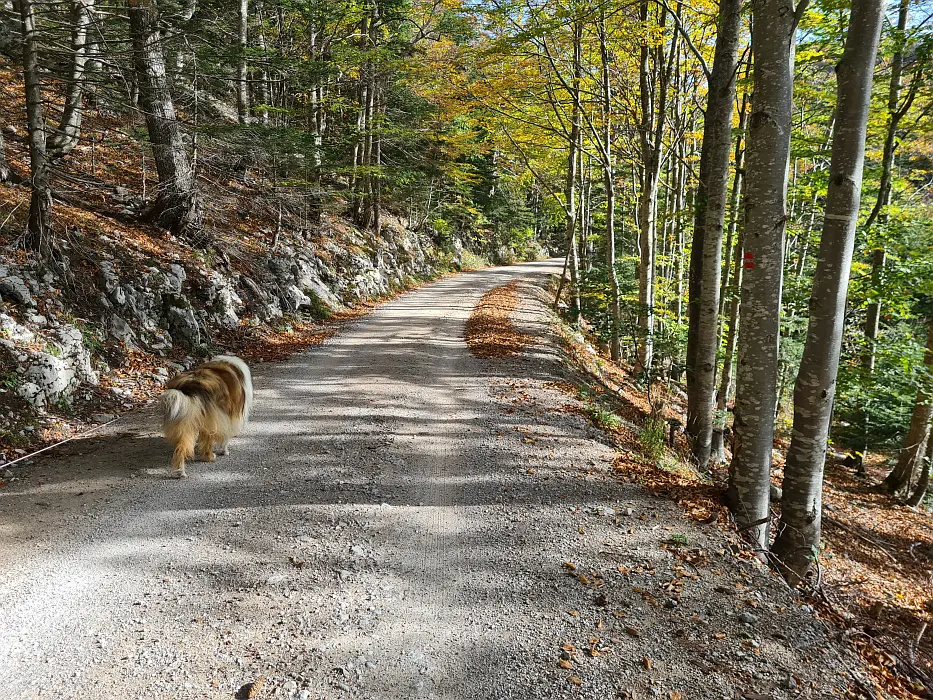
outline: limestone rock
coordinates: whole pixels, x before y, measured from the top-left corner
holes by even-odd
[[[36,303],[32,296],[28,286],[22,277],[14,275],[0,277],[0,297],[8,299],[22,307],[30,308],[35,307]]]

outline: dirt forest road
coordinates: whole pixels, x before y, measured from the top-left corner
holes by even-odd
[[[170,450],[144,414],[124,421],[110,435],[69,444],[23,471],[21,478],[0,493],[0,685],[3,698],[374,698],[678,698],[791,697],[835,697],[855,667],[818,620],[754,562],[732,558],[718,530],[687,521],[678,506],[611,477],[614,449],[583,415],[578,401],[553,385],[565,375],[538,284],[560,264],[547,261],[448,277],[382,306],[323,344],[283,364],[257,367],[255,415],[244,433],[214,465],[191,463],[187,481],[166,478]],[[462,337],[466,319],[484,291],[517,279],[524,298],[513,319],[522,330],[537,337],[522,358],[493,362],[472,357]],[[683,554],[661,544],[674,534],[700,554]]]

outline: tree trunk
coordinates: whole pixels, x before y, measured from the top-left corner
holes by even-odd
[[[72,68],[68,93],[66,97],[61,120],[57,130],[49,139],[48,146],[50,157],[62,157],[70,153],[80,140],[83,111],[83,100],[86,78],[86,70],[90,55],[88,36],[94,13],[94,0],[74,0],[72,12]]]
[[[794,585],[803,578],[820,545],[821,502],[823,474],[844,327],[845,309],[860,201],[866,135],[874,67],[884,11],[884,0],[853,0],[844,53],[837,67],[837,101],[830,173],[823,227],[810,305],[807,337],[795,387],[793,436],[786,460],[783,487],[781,527],[773,548],[789,581]]]
[[[736,449],[730,466],[729,493],[730,506],[740,529],[748,533],[760,549],[769,547],[769,498],[776,392],[786,210],[787,177],[792,116],[793,73],[796,23],[794,9],[782,1],[752,0],[753,23],[754,84],[747,153],[745,250],[743,255],[742,312],[738,343],[738,364],[734,428]]]
[[[735,142],[734,161],[734,174],[732,187],[729,200],[729,221],[727,232],[726,243],[723,254],[725,259],[729,260],[733,253],[733,244],[737,243],[735,238],[739,219],[739,207],[740,195],[743,190],[745,141],[748,112],[748,93],[743,96],[739,108],[739,120]],[[726,292],[730,283],[730,264],[723,265],[722,280],[720,286],[720,304],[719,315],[724,317],[727,298]]]
[[[570,312],[572,321],[578,326],[582,319],[582,312],[579,291],[578,228],[577,190],[578,172],[578,153],[582,134],[581,125],[580,82],[582,70],[582,23],[575,19],[573,24],[574,40],[573,78],[571,95],[572,103],[571,129],[569,145],[565,191],[566,206],[565,221],[570,258],[571,302]]]
[[[744,151],[743,140],[747,123],[747,94],[742,100],[735,158],[735,175],[730,203],[730,211],[729,238],[735,238],[735,245],[732,251],[732,271],[731,284],[723,286],[722,296],[724,303],[728,298],[729,308],[722,373],[716,399],[716,426],[713,432],[712,458],[718,463],[725,462],[725,432],[727,421],[727,409],[732,389],[735,351],[736,347],[742,278],[744,246],[744,227],[739,230],[739,206],[744,197],[745,184],[744,175]]]
[[[10,181],[10,171],[8,163],[6,159],[4,138],[1,130],[0,133],[0,183],[4,183]]]
[[[732,141],[732,119],[735,97],[735,78],[738,66],[738,55],[742,0],[721,0],[715,55],[709,82],[708,99],[704,121],[703,151],[707,152],[707,175],[699,306],[693,320],[697,323],[693,372],[694,376],[688,394],[688,423],[693,425],[693,456],[699,467],[705,467],[711,456],[717,364],[719,341],[720,272],[722,267],[722,237],[727,203],[730,156]]]
[[[920,456],[923,452],[923,445],[927,438],[933,416],[933,396],[928,385],[921,379],[908,431],[896,465],[881,485],[882,490],[892,494],[896,494],[906,488],[911,480]],[[929,322],[927,343],[924,358],[924,366],[927,371],[933,371],[933,317]]]
[[[260,76],[258,88],[259,100],[261,106],[259,109],[259,116],[260,122],[264,125],[269,125],[269,113],[268,108],[270,97],[269,75],[267,70],[264,66],[260,72]],[[266,63],[266,50],[267,48],[264,29],[264,6],[261,0],[258,3],[256,12],[258,18],[259,30],[257,38],[257,45],[262,55],[263,67]]]
[[[891,72],[888,94],[888,122],[882,157],[882,169],[876,201],[865,225],[866,230],[870,230],[873,224],[890,200],[893,169],[897,133],[900,122],[907,110],[900,104],[901,81],[904,63],[905,33],[909,16],[910,0],[899,0],[898,24],[895,37],[896,49],[892,57]],[[905,106],[909,108],[909,101]]]
[[[686,145],[682,140],[679,146],[679,154],[677,170],[678,174],[677,180],[678,186],[675,193],[676,201],[676,210],[678,214],[675,225],[675,233],[677,253],[674,263],[675,289],[676,298],[675,305],[675,317],[678,324],[682,323],[683,314],[684,278],[685,228],[683,224],[681,215],[686,205],[687,172],[686,165]]]
[[[910,506],[915,508],[921,504],[925,497],[929,486],[931,467],[931,463],[933,463],[933,441],[928,437],[926,448],[926,455],[923,459],[920,475],[916,485],[911,495],[906,501],[906,505]]]
[[[27,227],[24,243],[27,250],[37,252],[44,258],[52,253],[53,241],[49,227],[52,202],[50,183],[50,170],[46,147],[47,138],[40,78],[37,19],[33,0],[19,0],[22,40],[23,66],[29,143],[31,196]]]
[[[657,199],[668,83],[673,65],[664,66],[664,49],[660,46],[655,49],[655,66],[657,81],[651,81],[649,74],[651,52],[646,43],[641,46],[639,74],[640,88],[641,122],[639,129],[642,165],[642,178],[638,209],[639,225],[639,338],[634,372],[650,374],[653,362],[654,350]],[[649,2],[642,0],[640,8],[640,20],[647,25],[649,15]],[[666,18],[666,10],[662,10],[662,18],[659,24],[663,28]],[[675,50],[672,42],[670,59],[674,56]]]
[[[248,123],[250,114],[248,68],[247,60],[248,38],[249,0],[238,0],[238,55],[237,96],[237,108],[238,120],[240,124]]]
[[[600,15],[599,31],[602,77],[602,91],[604,118],[604,131],[602,149],[603,155],[604,185],[606,192],[606,260],[609,282],[610,297],[609,301],[611,321],[610,344],[610,358],[617,363],[621,360],[621,315],[619,285],[616,268],[615,233],[615,216],[616,196],[614,175],[612,89],[610,75],[611,64],[605,20],[605,8]]]
[[[158,26],[158,11],[154,0],[127,0],[134,53],[135,70],[140,92],[140,102],[145,113],[149,136],[159,178],[158,193],[155,201],[145,218],[177,235],[197,241],[202,228],[202,209],[194,172],[184,142],[172,99],[161,42],[161,33]]]

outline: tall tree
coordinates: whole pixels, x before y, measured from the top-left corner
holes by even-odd
[[[673,59],[677,56],[675,34],[665,66],[665,48],[663,42],[652,48],[647,37],[640,47],[639,78],[640,112],[639,136],[641,165],[641,184],[638,203],[639,244],[639,338],[635,371],[649,373],[652,366],[654,351],[657,213],[657,200],[662,156],[669,82],[673,68]],[[650,15],[650,2],[641,0],[639,17],[647,32]],[[658,24],[662,29],[666,22],[667,10],[663,9]]]
[[[239,52],[238,59],[238,73],[236,82],[237,92],[237,114],[240,124],[248,123],[250,114],[248,61],[247,63],[248,38],[249,0],[238,0],[237,33],[238,48]]]
[[[178,235],[197,241],[202,228],[202,206],[195,175],[176,113],[167,74],[156,0],[128,0],[128,6],[136,76],[159,180],[156,200],[146,214],[146,218]]]
[[[90,45],[89,34],[94,16],[94,0],[73,0],[72,11],[72,35],[71,60],[72,64],[62,116],[58,128],[47,141],[51,157],[62,157],[71,152],[80,140],[87,67],[90,59]]]
[[[47,151],[47,135],[40,74],[38,21],[35,0],[18,0],[21,23],[23,65],[29,145],[31,198],[24,247],[45,257],[51,253],[54,243],[50,229],[50,215],[52,204],[52,197],[50,181],[51,172]]]
[[[582,133],[582,104],[581,100],[582,64],[582,43],[583,21],[578,15],[572,21],[573,43],[573,71],[570,89],[571,109],[569,143],[565,184],[565,223],[567,235],[572,297],[571,314],[575,323],[579,324],[582,319],[582,310],[580,300],[580,277],[578,253],[579,249],[578,243],[580,227],[579,222],[577,187],[580,176],[580,157]],[[559,70],[555,63],[555,71]]]
[[[891,61],[891,72],[888,90],[887,109],[887,123],[881,163],[881,172],[876,201],[865,223],[865,230],[870,236],[874,223],[884,218],[884,210],[890,202],[891,196],[897,135],[902,121],[910,109],[918,93],[926,62],[925,52],[917,52],[913,74],[906,98],[902,101],[901,96],[907,38],[906,34],[910,7],[910,0],[900,0],[898,10],[898,20],[894,36],[895,48]],[[872,252],[871,285],[872,297],[867,306],[864,325],[865,345],[861,360],[865,375],[865,382],[870,386],[874,379],[877,338],[880,330],[881,308],[880,291],[886,259],[886,251],[883,245],[876,244]],[[859,421],[863,430],[858,452],[859,473],[865,472],[863,464],[867,451],[871,418],[871,406],[863,404],[860,408]]]
[[[736,239],[732,252],[732,271],[731,285],[725,274],[722,289],[723,302],[728,298],[728,318],[726,322],[726,338],[720,382],[716,398],[716,407],[717,423],[713,431],[712,458],[719,463],[725,462],[725,431],[727,419],[727,408],[733,386],[734,372],[734,359],[737,341],[740,304],[740,291],[742,282],[744,247],[744,226],[739,229],[739,206],[744,190],[744,138],[747,125],[748,107],[748,95],[744,94],[740,107],[740,115],[735,150],[735,173],[732,192],[730,196],[730,220],[727,240]],[[725,303],[720,305],[725,309]]]
[[[613,142],[613,103],[612,99],[611,62],[608,34],[606,28],[606,17],[605,8],[601,8],[598,30],[600,47],[603,112],[603,137],[601,145],[601,158],[603,162],[604,184],[606,199],[606,263],[609,279],[611,328],[610,333],[610,358],[617,363],[621,358],[621,316],[619,282],[616,267],[615,213],[616,201]]]
[[[831,165],[824,220],[810,305],[807,337],[795,387],[793,433],[784,471],[781,527],[773,548],[789,580],[796,583],[805,575],[820,544],[823,473],[845,317],[845,309],[860,201],[866,135],[874,68],[884,11],[884,0],[853,0],[844,53],[836,67],[837,95]]]
[[[738,363],[734,427],[736,448],[730,468],[729,495],[730,506],[738,524],[763,549],[769,546],[769,499],[779,345],[784,242],[786,222],[786,198],[791,128],[796,26],[808,0],[799,0],[795,9],[785,0],[752,0],[752,51],[754,58],[752,111],[749,122],[746,176],[746,219],[742,307],[738,345]]]
[[[696,323],[696,343],[692,371],[693,377],[688,394],[688,416],[694,459],[702,467],[710,460],[714,419],[715,384],[719,343],[720,272],[722,265],[722,237],[727,201],[733,114],[736,91],[736,76],[739,58],[739,38],[743,0],[721,0],[714,63],[710,74],[707,105],[704,118],[703,149],[706,153],[707,179],[705,186],[704,220],[699,243],[702,250],[699,308],[689,321]]]

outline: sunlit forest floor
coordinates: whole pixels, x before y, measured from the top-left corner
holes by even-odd
[[[822,617],[834,624],[870,667],[881,690],[893,698],[930,698],[928,689],[908,679],[933,675],[933,637],[927,630],[933,611],[933,518],[927,508],[912,509],[875,490],[891,468],[892,455],[872,454],[867,460],[865,477],[860,477],[830,454],[827,458],[824,490],[823,546],[815,573],[804,592]],[[641,483],[660,495],[674,499],[697,521],[713,523],[732,533],[735,547],[742,547],[747,557],[756,556],[734,531],[725,499],[726,466],[702,474],[689,464],[689,445],[683,433],[676,434],[674,444],[652,457],[646,456],[645,425],[652,411],[648,391],[633,382],[631,368],[615,366],[599,348],[596,338],[586,338],[563,327],[562,335],[578,368],[594,380],[582,390],[589,395],[590,417],[612,436],[621,454],[614,465],[620,480]],[[665,421],[685,416],[686,402],[682,387],[658,384],[649,392],[656,405],[663,396]],[[783,461],[790,439],[783,437],[776,440],[773,482],[779,487],[783,476]],[[781,503],[772,504],[773,524],[778,524]],[[580,387],[568,384],[566,391],[578,394]]]

